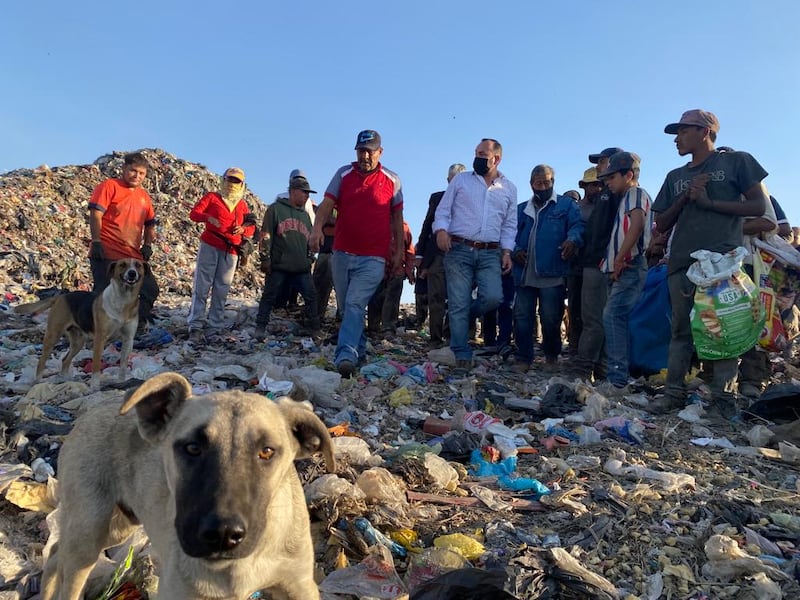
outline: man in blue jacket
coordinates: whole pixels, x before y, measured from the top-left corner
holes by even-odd
[[[556,370],[562,345],[560,328],[564,310],[565,290],[565,279],[569,273],[569,260],[583,243],[584,224],[579,208],[572,198],[554,193],[554,169],[542,164],[534,167],[531,176],[532,199],[518,206],[517,221],[518,225],[514,251],[512,255],[516,295],[514,309],[515,335],[517,343],[515,370],[522,372],[529,370],[533,357],[533,333],[538,303],[542,334],[542,347],[545,357],[545,370]]]

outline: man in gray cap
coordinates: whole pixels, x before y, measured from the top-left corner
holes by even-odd
[[[768,200],[761,182],[768,174],[750,154],[743,152],[720,152],[714,148],[720,126],[716,116],[708,111],[693,109],[683,113],[680,121],[665,126],[665,133],[675,135],[675,142],[679,156],[691,155],[690,162],[669,172],[653,205],[657,230],[663,233],[673,229],[668,266],[668,284],[672,305],[672,338],[670,344],[665,396],[651,405],[652,412],[665,412],[682,408],[686,401],[685,376],[689,368],[693,350],[690,315],[693,305],[695,287],[686,276],[688,268],[694,261],[690,253],[701,249],[725,253],[743,244],[743,218],[749,216],[758,217],[764,213]],[[728,418],[736,414],[735,398],[738,357],[713,361],[712,402],[722,416]]]
[[[302,171],[295,170],[291,174],[287,193],[279,194],[274,203],[269,206],[263,220],[261,231],[262,238],[259,246],[262,272],[266,275],[265,287],[259,305],[254,336],[259,341],[264,339],[272,308],[280,294],[286,294],[291,287],[297,289],[303,298],[304,306],[305,325],[309,334],[316,335],[320,327],[316,293],[311,276],[312,256],[309,250],[309,240],[312,230],[311,218],[305,207],[311,193],[315,193]]]

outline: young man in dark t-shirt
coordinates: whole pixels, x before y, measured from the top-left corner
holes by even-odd
[[[714,147],[720,123],[713,113],[697,109],[686,111],[678,122],[665,126],[665,133],[674,134],[678,153],[682,156],[691,154],[691,162],[668,173],[653,206],[658,231],[665,232],[674,227],[668,266],[668,283],[672,305],[672,329],[665,396],[651,405],[652,412],[663,412],[683,408],[686,398],[685,377],[690,365],[693,347],[689,313],[693,307],[695,287],[686,276],[687,269],[694,261],[689,254],[700,249],[724,253],[743,244],[742,217],[763,215],[767,201],[761,182],[768,174],[752,156],[744,152],[718,152]],[[724,417],[735,415],[735,396],[738,358],[714,361],[711,389],[713,403]]]

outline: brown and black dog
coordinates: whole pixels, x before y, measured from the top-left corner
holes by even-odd
[[[45,562],[42,584],[42,600],[81,600],[85,583],[102,550],[122,543],[142,523],[160,564],[158,598],[164,600],[244,600],[257,590],[268,590],[274,600],[318,600],[320,595],[314,579],[314,553],[306,499],[293,460],[321,452],[329,472],[336,472],[332,442],[325,424],[307,407],[286,397],[274,402],[256,394],[228,390],[194,397],[190,383],[178,373],[159,373],[129,395],[120,409],[118,402],[102,403],[78,419],[58,457],[59,499],[57,518],[60,533]]]
[[[126,379],[128,357],[132,349],[134,337],[138,324],[139,295],[144,275],[144,264],[139,260],[127,258],[118,260],[109,265],[110,284],[98,294],[92,292],[74,291],[37,302],[17,306],[14,311],[20,314],[30,314],[50,309],[42,351],[36,371],[35,382],[40,380],[47,361],[59,339],[66,334],[70,344],[69,351],[62,360],[61,375],[67,377],[73,359],[84,346],[89,336],[93,334],[93,364],[92,383],[96,386],[99,382],[102,352],[107,342],[113,337],[118,336],[122,342],[120,365],[120,380]]]

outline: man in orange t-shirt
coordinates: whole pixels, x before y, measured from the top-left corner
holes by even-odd
[[[143,154],[137,152],[125,155],[122,178],[108,178],[95,188],[89,202],[89,221],[92,241],[89,256],[94,285],[93,291],[101,292],[109,284],[108,267],[111,262],[124,258],[133,258],[145,261],[145,274],[140,295],[139,319],[141,323],[152,320],[152,307],[160,291],[149,264],[155,233],[155,213],[150,196],[141,186],[147,174],[148,164]]]

